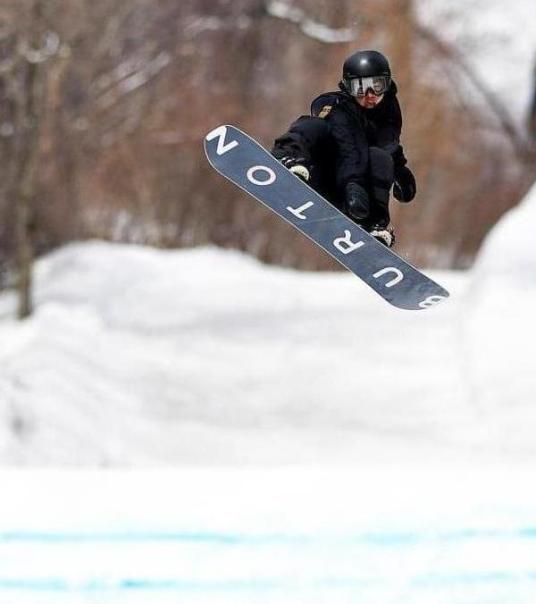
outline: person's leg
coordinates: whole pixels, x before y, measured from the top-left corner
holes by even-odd
[[[394,167],[393,160],[390,154],[386,151],[377,147],[370,147],[369,152],[369,192],[371,196],[371,211],[369,222],[371,226],[386,228],[390,223],[389,206],[390,191],[394,181]]]
[[[390,221],[389,206],[390,191],[394,180],[394,164],[391,155],[387,152],[377,147],[371,147],[369,150],[369,191],[371,199],[371,211],[366,228],[375,238],[388,247],[391,247],[395,241],[394,229],[389,226]]]
[[[287,132],[276,139],[271,153],[285,165],[290,168],[297,165],[302,165],[307,168],[309,175],[308,184],[325,196],[327,188],[325,180],[329,169],[330,156],[328,150],[330,146],[330,138],[329,127],[323,119],[309,116],[302,116],[292,124]]]

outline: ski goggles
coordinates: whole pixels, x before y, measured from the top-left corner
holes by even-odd
[[[358,96],[360,97],[365,96],[370,89],[374,95],[379,96],[383,95],[387,90],[389,88],[390,80],[387,76],[372,76],[374,77],[353,78],[349,80],[349,85],[350,91],[353,96]]]

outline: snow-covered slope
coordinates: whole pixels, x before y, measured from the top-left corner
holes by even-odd
[[[473,411],[465,399],[463,369],[457,356],[458,325],[455,302],[426,312],[414,313],[393,310],[349,273],[311,274],[264,266],[240,253],[209,248],[172,252],[94,242],[67,247],[38,262],[36,314],[20,326],[11,319],[13,300],[1,298],[0,408],[2,436],[0,454],[3,462],[91,462],[95,463],[299,461],[358,458],[366,447],[378,448],[376,436],[383,433],[393,440],[449,440],[452,427],[471,421]],[[456,292],[463,284],[463,278],[447,274],[439,276]]]
[[[517,221],[526,221],[534,206],[533,195],[522,208],[511,213],[494,232],[473,275],[450,273],[436,275],[454,294],[450,301],[426,312],[412,313],[392,309],[349,273],[313,274],[265,266],[240,253],[209,248],[171,251],[96,242],[68,246],[39,261],[36,276],[36,315],[20,325],[13,320],[14,299],[5,295],[0,298],[0,458],[3,463],[248,463],[346,461],[422,455],[423,451],[441,456],[459,453],[536,452],[532,444],[534,379],[530,366],[534,339],[529,336],[534,305],[534,273],[530,269],[530,244],[514,244]],[[500,430],[506,420],[519,428],[516,434]]]
[[[536,186],[534,186],[522,204],[508,213],[491,232],[485,242],[473,271],[472,284],[469,292],[472,303],[467,309],[464,317],[466,338],[470,350],[472,377],[476,389],[475,396],[484,413],[495,416],[497,432],[512,431],[522,440],[525,432],[527,437],[534,434],[534,423],[524,421],[530,415],[536,401],[536,323],[535,319],[536,299],[536,248],[530,232],[536,221]]]
[[[267,267],[242,254],[210,248],[170,252],[96,242],[69,246],[39,261],[37,273],[37,312],[21,325],[12,319],[14,299],[0,296],[0,464],[82,464],[177,465],[181,468],[96,471],[89,469],[4,469],[0,473],[0,600],[12,604],[96,602],[177,602],[270,604],[344,602],[404,602],[408,604],[527,603],[535,600],[535,500],[531,479],[535,456],[532,369],[519,363],[529,346],[519,331],[495,328],[510,321],[531,323],[536,279],[526,274],[535,255],[531,243],[510,242],[534,210],[534,193],[523,206],[509,214],[493,233],[473,274],[436,274],[453,292],[448,302],[422,313],[393,310],[350,274],[312,274]]]
[[[0,500],[0,601],[4,604],[178,604],[387,604],[532,604],[536,598],[535,550],[536,493],[531,465],[476,467],[470,464],[440,469],[423,459],[420,467],[392,463],[357,467],[201,468],[96,471],[88,470],[0,470],[2,493]]]

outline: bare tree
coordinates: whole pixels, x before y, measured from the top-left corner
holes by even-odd
[[[109,0],[73,0],[68,5],[62,0],[0,0],[0,108],[4,117],[0,122],[0,148],[4,169],[4,183],[0,191],[0,208],[5,224],[13,207],[14,265],[19,296],[18,317],[25,318],[32,312],[32,264],[37,248],[47,248],[50,240],[61,242],[68,238],[67,225],[75,225],[77,182],[84,169],[116,141],[123,144],[142,122],[154,90],[147,94],[148,86],[168,64],[169,56],[151,36],[139,36],[139,43],[129,42],[130,31],[150,20],[152,3],[147,0],[138,0],[118,6]],[[132,145],[125,153],[129,157],[135,156]],[[137,166],[131,165],[129,170],[135,178]],[[0,236],[10,237],[8,228]],[[9,243],[1,240],[0,250]]]
[[[59,45],[58,34],[47,29],[46,0],[33,0],[28,8],[28,16],[24,21],[18,48],[21,63],[20,86],[17,97],[17,115],[16,128],[19,132],[21,145],[18,161],[18,187],[16,191],[17,202],[18,276],[19,305],[18,312],[19,319],[27,317],[32,312],[32,264],[34,255],[33,234],[35,223],[33,208],[37,192],[37,172],[42,126],[42,117],[45,110],[45,100],[48,63],[57,52]]]
[[[11,123],[4,121],[4,127],[11,133],[10,160],[12,186],[9,192],[15,211],[17,286],[19,294],[18,316],[23,319],[30,314],[32,309],[31,289],[32,277],[32,263],[34,255],[33,233],[35,224],[34,217],[34,207],[37,191],[37,170],[40,147],[40,140],[48,62],[56,54],[59,42],[56,34],[47,28],[46,0],[25,0],[1,7],[8,13],[3,15],[4,41],[4,56],[0,71],[4,86],[4,100]]]
[[[376,47],[390,55],[405,115],[403,143],[419,181],[419,200],[409,208],[392,204],[401,250],[418,263],[446,266],[469,264],[489,226],[521,198],[526,182],[525,145],[507,111],[450,46],[417,22],[412,0],[342,0],[334,4],[315,0],[180,0],[0,0],[0,158],[3,169],[0,190],[0,276],[13,266],[15,254],[13,231],[18,233],[18,267],[29,267],[32,256],[74,239],[99,238],[174,247],[211,243],[243,249],[265,260],[303,268],[329,268],[336,265],[265,210],[241,197],[234,187],[221,182],[204,161],[200,143],[206,131],[221,122],[235,123],[259,138],[267,147],[298,115],[307,111],[314,95],[336,88],[343,59],[359,47]],[[428,71],[472,85],[471,94],[446,98]],[[31,271],[20,270],[21,317],[30,312]]]

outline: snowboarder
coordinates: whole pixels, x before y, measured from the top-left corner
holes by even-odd
[[[396,94],[397,90],[387,58],[377,50],[361,50],[348,57],[344,63],[340,91],[324,93],[311,102],[311,116],[302,116],[292,124],[287,132],[276,139],[272,153],[284,166],[309,184],[329,201],[388,247],[394,244],[394,229],[390,226],[389,199],[391,188],[396,199],[402,202],[410,202],[416,195],[416,180],[408,167],[400,141],[402,117]]]

